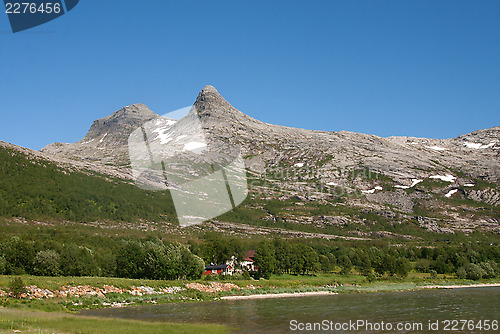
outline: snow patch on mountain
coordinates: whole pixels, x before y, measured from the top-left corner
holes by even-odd
[[[446,182],[455,182],[456,177],[450,174],[446,174],[448,175],[438,175],[430,176],[430,178],[435,179],[439,179]]]

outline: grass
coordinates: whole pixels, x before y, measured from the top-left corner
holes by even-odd
[[[230,329],[223,325],[187,324],[176,324],[160,322],[149,322],[133,320],[115,319],[91,317],[78,316],[60,313],[50,313],[23,311],[7,309],[0,309],[0,333],[15,333],[19,332],[40,333],[73,333],[128,334],[139,333],[143,334],[174,333],[228,333]]]
[[[64,285],[70,285],[74,286],[79,285],[89,285],[102,288],[105,285],[112,285],[116,287],[129,289],[133,286],[166,287],[169,286],[180,286],[185,282],[178,281],[138,279],[117,278],[109,277],[47,277],[43,276],[21,275],[22,278],[26,285],[36,285],[40,288],[48,289],[52,290],[57,289]],[[7,287],[12,277],[7,275],[0,275],[0,287]]]

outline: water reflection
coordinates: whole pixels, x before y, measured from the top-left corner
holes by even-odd
[[[193,323],[219,323],[235,328],[234,333],[290,333],[290,320],[294,319],[298,322],[319,322],[326,320],[342,323],[361,319],[372,322],[419,322],[423,324],[423,330],[418,332],[436,333],[436,331],[426,331],[429,320],[462,319],[478,320],[483,319],[500,320],[500,287],[479,288],[372,293],[357,293],[323,296],[271,299],[265,299],[158,305],[82,311],[81,315],[89,315],[159,321]],[[353,332],[340,330],[335,333]],[[405,331],[410,334],[417,331]]]

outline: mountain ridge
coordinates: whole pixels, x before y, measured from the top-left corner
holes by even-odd
[[[329,132],[277,126],[259,121],[237,110],[211,86],[207,86],[197,95],[189,117],[197,116],[206,137],[220,143],[215,149],[225,150],[229,147],[238,147],[247,167],[250,196],[238,208],[212,221],[221,224],[246,224],[277,227],[298,226],[303,230],[309,226],[323,231],[348,229],[347,234],[358,237],[377,236],[381,230],[410,234],[421,229],[439,233],[486,231],[500,233],[500,219],[498,207],[500,203],[500,126],[479,130],[450,139],[419,138],[399,136],[383,137],[346,131]],[[157,143],[172,141],[181,146],[193,138],[181,138],[183,129],[188,129],[185,121],[171,122],[160,117],[142,104],[133,104],[93,123],[87,135],[81,141],[71,144],[51,144],[37,153],[55,160],[93,170],[105,171],[109,174],[131,180],[126,140],[134,128],[141,126],[151,129],[151,140]],[[413,232],[405,232],[408,225]]]
[[[223,98],[213,86],[207,85],[199,93],[193,106],[207,137],[218,138],[232,145],[240,146],[244,156],[260,156],[270,167],[300,159],[313,163],[328,154],[331,161],[330,167],[350,168],[363,164],[374,171],[381,172],[399,181],[421,176],[408,174],[404,169],[437,170],[440,164],[450,167],[462,169],[473,177],[480,177],[495,182],[500,182],[500,170],[497,166],[500,162],[500,126],[479,130],[450,139],[439,139],[398,136],[383,137],[346,131],[330,132],[295,128],[269,124],[255,119],[239,111]],[[135,104],[123,108],[108,116],[94,122],[86,136],[74,144],[56,143],[44,147],[41,152],[77,160],[81,160],[110,165],[128,166],[127,138],[134,129],[159,116],[142,104]]]

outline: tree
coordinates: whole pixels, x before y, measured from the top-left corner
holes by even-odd
[[[388,273],[393,276],[396,272],[396,259],[394,256],[390,255],[386,255],[384,258],[382,263],[383,273],[387,272]]]
[[[468,263],[468,264],[462,267],[457,270],[457,276],[460,278],[465,278],[475,280],[480,280],[486,273],[479,265],[472,263]]]
[[[140,243],[134,242],[125,242],[118,250],[116,258],[116,262],[117,268],[116,272],[118,277],[133,278],[140,278],[144,277],[144,273],[145,253],[143,248]]]
[[[197,256],[192,254],[186,246],[179,243],[174,243],[166,247],[166,263],[169,268],[166,269],[167,274],[166,279],[199,279],[203,273],[205,265],[203,260]]]
[[[43,276],[56,276],[60,274],[60,255],[53,250],[49,250],[43,251],[38,252],[35,258],[33,266],[33,270],[36,275]]]
[[[372,265],[368,255],[364,252],[362,252],[358,254],[357,261],[357,268],[359,272],[366,276],[367,274],[372,272]]]
[[[275,250],[275,272],[278,274],[289,273],[292,268],[291,261],[291,247],[289,243],[280,239],[275,239],[273,242]]]
[[[210,263],[219,264],[223,264],[230,260],[232,256],[236,256],[241,258],[243,251],[240,241],[239,243],[236,239],[229,239],[224,237],[219,234],[215,233],[208,233],[205,237],[205,242],[204,253],[203,257],[206,262]]]
[[[300,244],[293,244],[291,247],[289,257],[291,271],[295,274],[299,274],[303,272],[305,263],[304,262],[305,260],[301,253]]]
[[[497,276],[497,274],[495,268],[496,267],[494,263],[486,262],[481,262],[479,265],[484,272],[483,277],[484,278],[493,278]]]
[[[429,260],[425,259],[420,259],[416,261],[415,266],[415,270],[418,272],[425,273],[429,272],[431,263]]]
[[[341,269],[341,273],[342,275],[346,275],[350,274],[351,271],[353,266],[351,261],[347,255],[343,255],[339,260],[339,262]]]
[[[3,275],[6,271],[7,263],[5,257],[1,256],[0,257],[0,275]]]
[[[332,254],[329,253],[328,255],[322,255],[324,254],[319,255],[319,260],[320,268],[321,272],[326,273],[330,273],[333,271],[335,264],[335,259]]]
[[[12,237],[9,241],[5,246],[4,255],[6,259],[8,266],[8,273],[28,273],[32,272],[32,268],[35,255],[35,251],[34,247],[33,242],[21,240],[19,237]]]
[[[301,272],[301,274],[305,274],[309,272],[313,272],[319,270],[319,262],[318,255],[315,250],[311,247],[306,245],[300,245],[299,249],[300,251],[300,255],[303,259],[303,266]]]
[[[193,254],[186,247],[182,251],[181,269],[180,267],[179,277],[185,279],[199,279],[203,273],[205,268],[205,264],[203,260],[199,257]]]
[[[179,271],[180,259],[181,255],[176,248],[171,248],[167,250],[165,245],[152,243],[146,246],[144,258],[144,269],[142,275],[144,278],[160,280],[165,280],[178,279],[177,275]],[[167,251],[170,253],[167,256]]]
[[[269,279],[275,268],[275,253],[274,249],[270,243],[266,241],[261,242],[256,250],[255,257],[255,263],[258,268],[258,276],[266,279]]]
[[[399,258],[396,260],[395,267],[395,273],[399,276],[403,278],[408,276],[409,272],[411,268],[409,260],[406,258]]]
[[[68,276],[93,276],[99,274],[99,269],[95,260],[92,253],[93,253],[91,249],[82,246],[78,246],[75,244],[66,244],[63,248],[60,258],[60,262],[63,275]]]

